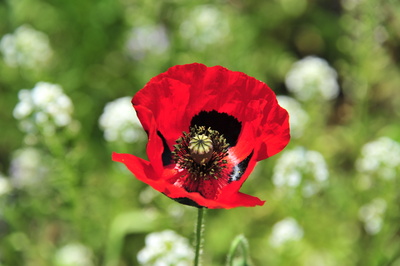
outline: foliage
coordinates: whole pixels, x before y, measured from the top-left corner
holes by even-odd
[[[353,0],[331,1],[291,0],[259,1],[234,0],[230,1],[132,0],[67,1],[47,0],[7,0],[0,2],[0,244],[0,265],[138,265],[137,254],[145,245],[145,236],[151,233],[170,229],[192,240],[196,212],[194,208],[180,205],[137,181],[119,164],[111,161],[111,151],[140,154],[144,157],[145,141],[139,137],[131,141],[105,139],[99,120],[107,103],[123,97],[131,97],[152,77],[174,65],[198,62],[211,66],[220,65],[245,73],[267,83],[279,95],[286,95],[296,99],[291,116],[293,125],[299,128],[285,152],[260,163],[242,188],[244,192],[268,201],[263,207],[208,211],[204,247],[204,265],[224,265],[231,241],[239,234],[246,236],[250,249],[248,254],[253,265],[400,265],[399,150],[400,134],[399,52],[400,48],[400,4],[396,1],[359,1]],[[25,116],[15,115],[15,108],[21,101],[20,91],[44,83],[60,86],[73,105],[73,113],[69,105],[67,125],[44,119],[43,110],[36,109]],[[324,73],[338,82],[339,94],[327,99],[317,93],[303,98],[297,87],[295,93],[285,81],[287,73],[293,73],[293,64],[309,56],[320,58],[330,67]],[[308,94],[312,86],[323,86],[324,79],[318,79],[318,85],[303,85]],[[65,261],[66,253],[73,257],[81,260]],[[46,123],[54,125],[50,131],[45,128]]]

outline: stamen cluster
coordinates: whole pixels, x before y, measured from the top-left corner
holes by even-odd
[[[203,126],[196,126],[191,127],[189,133],[183,132],[183,135],[177,140],[172,153],[172,157],[175,163],[180,167],[187,170],[195,180],[199,178],[207,179],[212,178],[217,179],[222,176],[223,169],[227,169],[227,160],[225,159],[228,155],[228,149],[229,145],[226,141],[225,137],[217,131]],[[209,141],[210,139],[213,145],[206,144],[211,147],[210,149],[211,153],[204,153],[206,157],[200,160],[199,160],[198,156],[193,153],[193,145],[194,141],[198,141],[199,139]]]

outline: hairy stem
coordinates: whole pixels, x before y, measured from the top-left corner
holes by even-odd
[[[195,251],[194,266],[196,266],[200,265],[200,258],[202,251],[203,240],[204,224],[204,219],[206,208],[202,207],[201,207],[199,208],[198,209],[198,214],[196,230]]]

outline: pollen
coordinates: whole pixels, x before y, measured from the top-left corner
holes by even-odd
[[[228,149],[229,145],[226,141],[225,137],[217,131],[210,128],[206,128],[203,126],[195,126],[190,128],[190,133],[183,132],[183,134],[176,142],[176,146],[174,144],[173,159],[177,166],[187,170],[195,180],[199,178],[206,179],[212,178],[216,179],[220,178],[227,167],[228,162],[226,158],[228,155]]]

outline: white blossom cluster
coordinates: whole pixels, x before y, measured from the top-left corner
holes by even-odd
[[[220,42],[221,41],[228,36],[230,29],[229,22],[227,18],[220,10],[213,6],[209,5],[203,5],[195,8],[189,15],[182,23],[180,27],[180,33],[183,38],[189,41],[194,48],[201,49],[208,45]]]
[[[38,82],[33,89],[29,90],[25,89],[21,90],[18,95],[19,101],[14,109],[13,114],[16,119],[20,120],[20,126],[23,131],[27,133],[34,133],[38,128],[43,129],[43,133],[47,135],[53,135],[56,129],[67,126],[72,120],[71,116],[73,111],[73,104],[69,97],[63,93],[63,89],[60,85],[44,82]]]
[[[99,119],[99,123],[100,127],[104,132],[104,138],[108,141],[112,142],[113,141],[121,140],[127,143],[131,143],[139,141],[145,139],[145,135],[143,130],[142,130],[140,122],[134,109],[132,106],[130,97],[123,97],[115,100],[111,102],[107,103],[102,114]]]
[[[11,185],[9,179],[5,177],[1,172],[0,175],[0,198],[3,195],[7,194],[11,189]]]
[[[358,171],[364,174],[369,175],[374,175],[387,180],[393,179],[400,174],[400,143],[391,139],[387,137],[382,137],[378,139],[365,144],[362,148],[360,157],[356,160],[356,167]]]
[[[272,246],[276,247],[280,247],[284,245],[286,243],[292,241],[298,241],[303,238],[304,232],[302,228],[295,219],[291,217],[288,217],[278,222],[273,225],[272,232],[269,238],[269,242]]]
[[[128,35],[128,39],[126,45],[126,49],[129,55],[133,57],[134,59],[139,60],[143,59],[147,54],[162,54],[167,51],[170,46],[170,43],[165,26],[161,25],[145,25],[143,26],[139,26],[132,28]]]
[[[319,152],[308,150],[302,147],[296,147],[295,149],[284,151],[277,161],[273,172],[272,181],[277,188],[283,187],[294,188],[301,186],[302,192],[304,196],[309,197],[320,191],[327,183],[329,175],[326,163],[324,157]]]
[[[339,86],[337,80],[337,72],[330,66],[326,60],[313,56],[308,56],[294,63],[286,76],[285,81],[286,86],[289,91],[294,94],[297,99],[305,101],[315,98],[321,98],[325,100],[331,100],[337,97],[339,93]]]
[[[151,233],[146,236],[145,242],[145,246],[137,255],[138,260],[141,265],[152,266],[187,266],[192,265],[192,261],[194,257],[194,252],[187,239],[177,234],[173,231],[169,230],[164,231]]]
[[[54,266],[90,266],[94,265],[92,257],[93,257],[92,252],[89,248],[82,244],[78,243],[71,243],[62,247],[55,253],[54,262]]]
[[[385,200],[380,198],[376,198],[369,203],[362,206],[359,210],[358,215],[360,220],[364,223],[364,227],[367,233],[371,235],[374,235],[380,232],[383,224],[383,220],[387,205]]]
[[[44,165],[42,157],[42,153],[36,148],[29,147],[18,150],[13,153],[13,158],[11,162],[10,169],[10,176],[12,185],[18,188],[28,187],[39,184],[43,179],[48,170],[46,166]]]
[[[35,68],[46,65],[53,53],[47,36],[45,33],[38,31],[27,25],[23,25],[18,27],[13,34],[8,34],[4,35],[0,42],[0,51],[3,53],[5,62],[10,66],[19,66],[31,68]]]
[[[301,137],[309,119],[307,112],[305,112],[302,108],[300,103],[294,99],[288,96],[284,96],[280,95],[281,96],[277,96],[277,98],[279,105],[286,109],[289,114],[289,116],[290,132],[292,137],[297,138]]]

